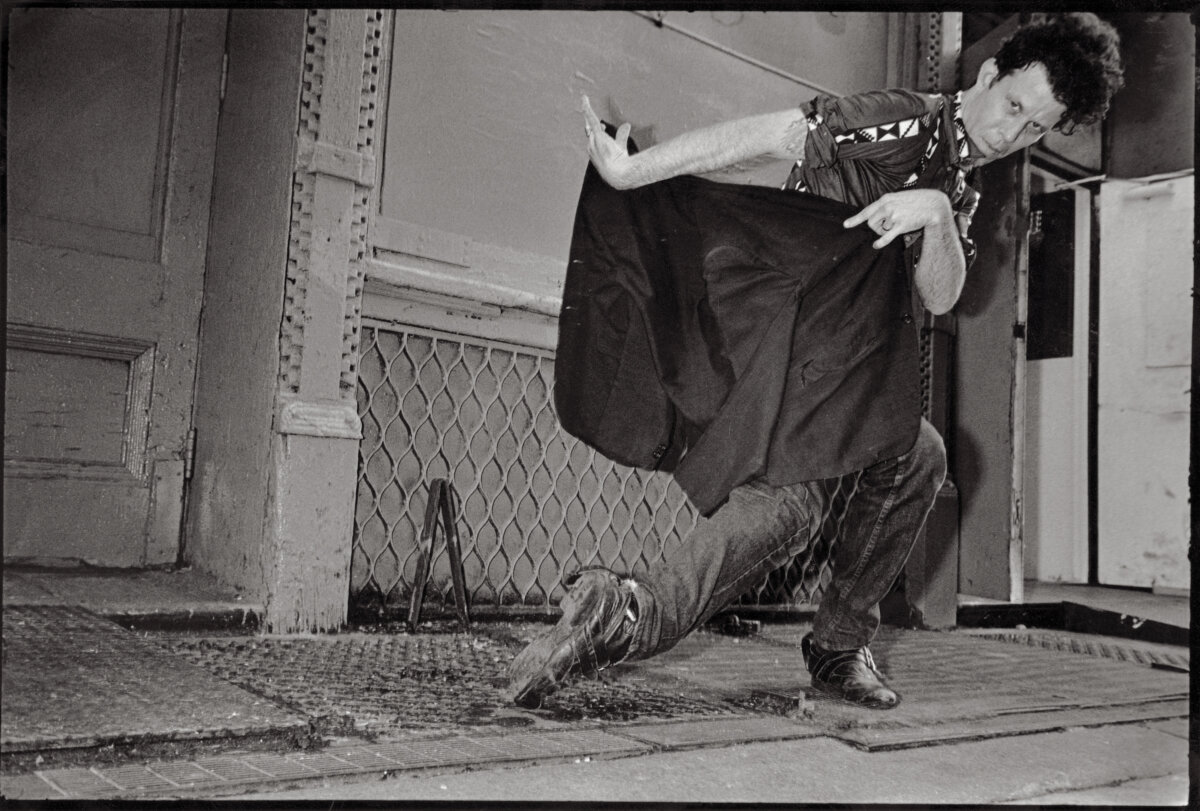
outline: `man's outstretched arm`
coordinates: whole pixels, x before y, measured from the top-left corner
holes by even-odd
[[[589,155],[600,174],[609,184],[619,189],[635,188],[684,174],[704,174],[731,168],[743,168],[742,164],[762,158],[796,160],[803,158],[808,127],[804,113],[799,108],[751,116],[690,131],[630,155],[627,148],[630,126],[627,122],[619,127],[615,138],[608,135],[585,95],[583,103]]]
[[[945,314],[954,306],[962,290],[966,274],[966,265],[955,217],[948,198],[943,192],[930,188],[887,193],[844,222],[847,228],[865,223],[881,237],[873,243],[875,248],[882,248],[904,233],[922,230],[921,253],[914,270],[914,283],[924,306],[935,315]]]
[[[759,159],[802,160],[808,132],[808,119],[800,108],[747,117],[690,131],[631,155],[627,147],[630,124],[621,124],[614,137],[608,135],[585,95],[583,103],[589,155],[601,176],[617,189],[635,188],[683,174],[704,174],[732,168],[744,168],[744,164]],[[966,266],[950,201],[943,192],[932,190],[909,190],[885,195],[845,222],[848,228],[865,222],[882,237],[874,243],[879,249],[904,232],[923,230],[923,248],[913,278],[924,306],[936,315],[948,312],[956,302],[965,280]]]

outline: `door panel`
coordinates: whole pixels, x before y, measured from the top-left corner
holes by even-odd
[[[171,64],[177,55],[179,30],[167,9],[113,12],[81,8],[70,13],[14,15],[12,35],[13,79],[9,104],[13,125],[8,145],[13,155],[39,155],[38,171],[14,173],[10,187],[10,207],[21,215],[13,223],[20,233],[33,235],[44,244],[79,246],[94,253],[96,245],[79,237],[109,230],[112,238],[127,236],[122,254],[153,258],[153,238],[161,232],[162,194],[166,167],[163,160],[169,129]],[[61,59],[63,53],[80,54],[83,58]]]
[[[8,305],[7,309],[4,557],[80,558],[100,565],[129,566],[174,562],[178,554],[180,504],[193,389],[226,13],[217,10],[69,8],[34,8],[14,11],[10,17],[8,91]]]
[[[152,368],[151,347],[134,342],[104,339],[54,330],[37,330],[10,325],[7,331],[7,394],[5,424],[6,456],[18,467],[17,460],[44,465],[77,465],[111,469],[113,475],[142,476],[150,375]]]

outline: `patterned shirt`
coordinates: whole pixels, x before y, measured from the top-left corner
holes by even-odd
[[[975,248],[967,233],[979,201],[979,193],[967,183],[967,175],[973,167],[961,111],[962,92],[952,95],[928,95],[906,90],[891,90],[864,93],[845,97],[817,96],[805,106],[809,129],[804,158],[796,162],[784,185],[785,189],[812,193],[862,208],[889,192],[918,188],[938,188],[947,194],[954,212],[968,265],[974,260]],[[906,244],[919,254],[920,231],[905,235]]]

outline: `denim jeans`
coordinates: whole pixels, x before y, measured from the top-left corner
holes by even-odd
[[[903,568],[947,473],[944,443],[932,425],[922,419],[917,441],[908,453],[841,478],[858,484],[855,493],[843,504],[830,504],[837,480],[804,482],[777,487],[755,480],[734,489],[725,503],[707,519],[703,518],[682,542],[667,546],[662,560],[636,579],[635,597],[639,615],[629,659],[643,659],[669,648],[796,555],[808,552],[819,542],[827,510],[844,511],[836,540],[832,545],[832,578],[826,587],[814,620],[814,639],[828,650],[848,650],[868,645],[881,622],[878,605]]]

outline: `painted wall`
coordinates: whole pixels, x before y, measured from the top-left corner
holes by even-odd
[[[890,14],[672,12],[665,21],[806,79],[802,84],[630,12],[462,11],[397,10],[395,16],[379,214],[371,241],[396,255],[422,255],[442,263],[442,271],[552,297],[559,293],[578,191],[587,162],[579,97],[587,94],[602,117],[634,124],[633,137],[642,148],[688,129],[742,115],[794,106],[816,95],[818,85],[846,93],[885,86],[888,74]],[[389,243],[388,228],[415,227],[425,247]],[[784,162],[748,179],[777,186],[787,174],[788,166]],[[468,258],[473,252],[486,257],[481,263]]]
[[[885,62],[888,31],[897,21],[886,14],[830,11],[812,12],[715,11],[686,12],[661,12],[663,23],[706,38],[822,87],[848,92],[883,88],[889,84]]]
[[[1192,258],[1194,183],[1191,176],[1147,185],[1122,180],[1104,183],[1100,195],[1101,257],[1100,305],[1098,486],[1099,580],[1104,584],[1187,588],[1190,581],[1187,553],[1190,517],[1188,495]]]
[[[196,404],[197,449],[185,544],[185,560],[246,591],[252,600],[265,598],[264,547],[270,488],[272,424],[279,371],[279,334],[288,244],[294,155],[305,25],[304,10],[236,10],[230,15],[228,80],[219,130]]]

